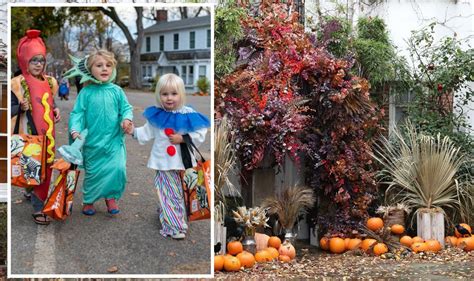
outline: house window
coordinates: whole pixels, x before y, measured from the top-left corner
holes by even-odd
[[[184,65],[183,64],[181,71],[181,77],[183,80],[184,84],[188,84],[186,83],[187,71],[187,67]]]
[[[179,47],[179,34],[174,34],[174,38],[173,43],[174,48],[176,51]]]
[[[147,72],[148,75],[146,76],[152,77],[153,76],[152,71],[152,66],[150,66],[152,65],[148,66],[148,74]]]
[[[199,73],[199,78],[204,77],[206,77],[206,67],[205,65],[201,65],[200,67],[199,65],[199,70],[198,75]]]
[[[211,31],[209,28],[207,31],[207,47],[211,47]]]
[[[151,39],[150,37],[146,37],[146,52],[150,52],[151,50]]]
[[[407,116],[408,105],[410,104],[414,97],[413,93],[409,92],[403,93],[390,93],[389,115],[389,131],[390,133],[400,124],[404,122]]]
[[[145,78],[146,76],[146,66],[142,66],[142,78]]]
[[[196,32],[192,31],[190,33],[190,41],[189,43],[190,49],[194,49],[195,47],[195,33]]]
[[[190,85],[194,84],[194,66],[190,65],[189,67],[188,65],[188,77],[187,84]]]
[[[164,42],[165,38],[164,40],[164,35],[161,35],[159,38],[159,49],[160,51],[164,51]]]

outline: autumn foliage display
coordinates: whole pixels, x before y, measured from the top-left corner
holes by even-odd
[[[232,132],[238,157],[244,170],[251,170],[260,166],[264,157],[270,156],[277,165],[283,162],[287,154],[298,164],[302,162],[299,156],[304,154],[307,184],[320,194],[334,202],[337,210],[333,218],[322,220],[316,215],[312,218],[314,223],[318,223],[332,232],[346,233],[358,228],[358,224],[368,218],[367,209],[373,199],[376,191],[371,156],[371,141],[378,128],[378,121],[383,112],[377,112],[369,97],[369,82],[350,73],[354,62],[350,59],[337,59],[326,50],[324,46],[319,46],[315,36],[304,32],[303,26],[298,23],[297,14],[289,14],[285,6],[274,4],[260,7],[259,16],[244,18],[242,25],[245,35],[238,47],[239,57],[235,71],[215,81],[216,117],[228,115],[232,123]]]

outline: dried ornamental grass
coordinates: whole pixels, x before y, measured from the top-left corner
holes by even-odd
[[[227,117],[224,116],[219,122],[216,122],[215,131],[214,163],[215,180],[214,181],[215,209],[215,220],[222,223],[224,218],[224,215],[226,211],[225,200],[226,190],[231,196],[239,195],[239,193],[229,179],[229,175],[235,165],[236,161],[235,151],[232,145],[232,138],[230,134],[230,126]]]
[[[306,212],[308,208],[310,208],[314,205],[315,201],[313,190],[310,188],[299,186],[294,186],[286,189],[281,193],[272,198],[267,198],[263,201],[262,206],[268,209],[268,214],[275,214],[278,216],[278,220],[282,227],[286,229],[292,228],[294,225],[298,216]]]

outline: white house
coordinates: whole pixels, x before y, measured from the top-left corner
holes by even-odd
[[[206,77],[210,82],[211,78],[211,37],[210,16],[195,17],[174,21],[167,21],[167,11],[162,10],[157,13],[158,22],[150,27],[146,28],[141,51],[141,66],[143,82],[146,83],[151,79],[158,75],[162,75],[168,73],[174,73],[180,76],[184,80],[187,92],[196,92],[198,89],[196,85],[199,78]]]

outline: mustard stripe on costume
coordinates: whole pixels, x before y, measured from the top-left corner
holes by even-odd
[[[46,132],[46,136],[49,140],[50,142],[47,148],[47,153],[48,151],[49,156],[47,160],[47,163],[52,163],[54,160],[55,154],[53,150],[53,149],[55,145],[55,141],[52,135],[53,129],[54,124],[50,117],[50,106],[48,102],[49,93],[45,92],[42,98],[42,106],[43,104],[45,110],[44,113],[43,117],[45,121],[48,125],[48,128]]]
[[[186,223],[186,213],[184,205],[182,186],[181,179],[178,171],[157,171],[155,179],[155,185],[158,194],[160,207],[161,210],[159,216],[162,227],[160,232],[163,236],[167,236],[175,234],[179,232],[185,233],[188,227]]]

